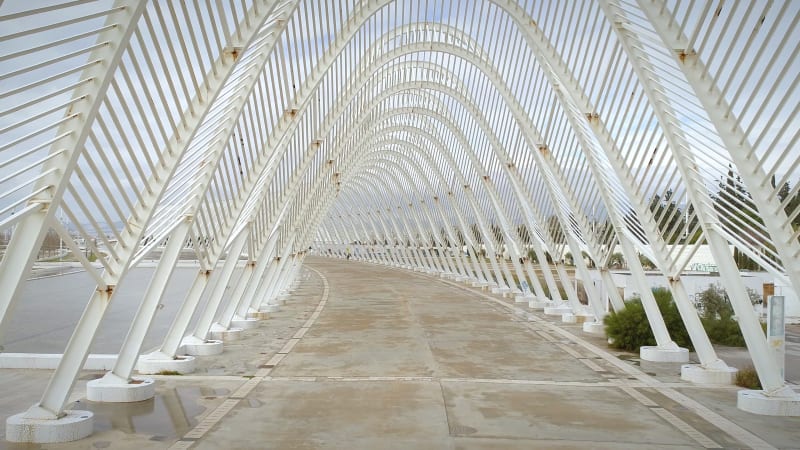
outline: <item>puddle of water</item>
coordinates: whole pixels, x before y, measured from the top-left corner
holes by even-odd
[[[206,407],[199,404],[199,400],[207,397],[214,398],[228,394],[230,390],[193,387],[179,387],[174,389],[162,390],[152,399],[140,402],[126,403],[106,403],[83,400],[71,404],[69,409],[82,409],[91,411],[95,414],[94,431],[99,432],[115,429],[128,434],[150,435],[152,441],[162,441],[182,436],[198,423],[196,418],[205,411]],[[105,448],[110,444],[106,441],[94,441],[93,448]]]

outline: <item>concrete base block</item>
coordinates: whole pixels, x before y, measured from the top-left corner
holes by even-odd
[[[563,316],[563,315],[568,313],[572,313],[572,309],[568,306],[564,304],[554,304],[544,308],[544,314],[549,315]]]
[[[735,374],[739,371],[734,367],[715,368],[706,368],[700,365],[694,364],[686,364],[681,366],[681,379],[698,384],[709,384],[730,385],[734,383]]]
[[[87,437],[92,434],[94,421],[92,412],[79,410],[65,410],[63,417],[56,419],[29,419],[24,417],[25,413],[16,414],[6,419],[5,439],[11,442],[28,443],[55,443],[75,441]]]
[[[219,324],[215,323],[211,327],[209,335],[211,339],[216,340],[220,340],[224,342],[228,342],[235,341],[241,339],[241,334],[243,330],[240,328],[226,328]]]
[[[265,311],[251,311],[253,312],[248,312],[247,317],[247,319],[263,320],[267,320],[270,316],[269,312]]]
[[[161,374],[175,372],[182,374],[188,374],[195,371],[196,361],[193,356],[175,356],[171,358],[167,355],[160,353],[154,353],[140,356],[137,365],[137,371],[141,374]]]
[[[552,302],[547,300],[541,300],[535,299],[528,302],[528,307],[532,309],[538,310],[542,310],[547,307],[551,306]]]
[[[783,389],[789,396],[768,396],[761,390],[739,390],[737,396],[737,407],[742,410],[750,413],[762,415],[795,417],[800,416],[800,395],[794,392],[790,389]]]
[[[260,320],[258,319],[249,319],[238,317],[231,320],[231,327],[236,328],[240,328],[244,330],[252,329],[258,327]]]
[[[492,294],[501,294],[501,295],[511,291],[511,289],[507,287],[493,287],[491,290]]]
[[[274,304],[265,304],[267,305],[262,305],[259,309],[261,312],[272,313],[280,311],[280,305]]]
[[[580,314],[566,313],[561,316],[561,318],[563,323],[584,323],[588,321],[591,321],[595,318],[592,316],[588,316]]]
[[[155,383],[153,379],[147,378],[134,378],[130,380],[125,380],[116,376],[109,372],[102,378],[88,381],[86,387],[86,391],[87,399],[94,402],[125,403],[144,401],[155,397]]]
[[[590,334],[601,336],[605,336],[605,328],[603,322],[597,322],[594,321],[590,322],[583,322],[583,331]]]
[[[224,346],[222,340],[202,340],[190,335],[189,337],[184,338],[181,344],[185,354],[193,356],[211,356],[221,354]]]
[[[481,281],[473,281],[471,284],[472,287],[484,288],[488,286],[489,285],[485,282]]]
[[[689,351],[685,348],[660,348],[656,346],[642,346],[640,349],[640,358],[645,361],[658,362],[685,363],[689,361]]]
[[[522,295],[516,295],[515,298],[515,303],[529,303],[536,300],[536,297],[530,294],[526,294]]]

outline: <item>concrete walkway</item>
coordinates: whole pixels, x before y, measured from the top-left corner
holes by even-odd
[[[92,409],[96,415],[95,435],[76,443],[30,447],[5,444],[5,448],[259,448],[438,449],[595,448],[797,448],[800,419],[753,416],[735,409],[736,387],[701,388],[679,380],[677,365],[643,365],[629,355],[610,353],[601,339],[588,337],[575,326],[563,325],[498,296],[425,275],[350,261],[308,258],[303,283],[283,309],[240,341],[227,344],[225,354],[203,360],[196,375],[160,377],[157,398],[134,405],[106,405],[79,400],[74,409]],[[23,388],[0,400],[2,418],[27,408],[41,391],[49,373],[40,371],[0,370],[2,385],[15,382]],[[81,398],[84,381],[76,389],[76,400]],[[100,374],[86,372],[84,380]]]

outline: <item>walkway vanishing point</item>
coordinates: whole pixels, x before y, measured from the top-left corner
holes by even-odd
[[[754,416],[736,408],[735,386],[697,386],[679,379],[679,365],[641,362],[631,353],[616,357],[600,339],[501,296],[428,275],[354,261],[309,257],[296,289],[278,312],[244,333],[241,340],[227,343],[224,354],[200,359],[195,374],[181,376],[157,376],[156,399],[125,406],[88,402],[83,398],[86,381],[104,373],[85,371],[72,397],[80,400],[69,408],[90,409],[95,413],[95,433],[82,441],[42,446],[49,449],[106,448],[124,449],[159,448],[392,449],[669,448],[794,448],[800,418]],[[20,410],[41,387],[45,374],[17,369],[0,371],[2,384],[16,383],[20,388],[0,398],[2,414]]]

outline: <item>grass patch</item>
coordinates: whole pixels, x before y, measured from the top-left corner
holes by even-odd
[[[159,372],[158,371],[157,375],[174,375],[172,376],[182,375],[180,372],[173,370],[163,370]]]

